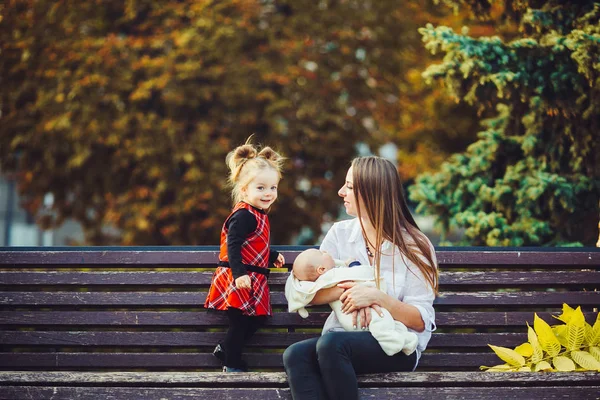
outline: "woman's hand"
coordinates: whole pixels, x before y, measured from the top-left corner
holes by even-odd
[[[381,307],[374,304],[370,307],[366,307],[352,312],[352,322],[354,329],[360,328],[364,330],[368,328],[372,320],[372,312],[376,312],[383,318],[384,315],[382,314]],[[360,316],[360,326],[358,326],[358,319]]]
[[[367,329],[371,321],[371,314],[370,307],[366,307],[352,312],[352,322],[354,329],[360,328],[363,330]],[[359,316],[360,318],[360,326],[358,326]]]
[[[338,284],[337,286],[346,290],[340,295],[340,300],[342,303],[342,311],[346,314],[369,307],[373,307],[380,316],[382,313],[379,304],[381,297],[380,297],[383,293],[377,288],[364,286],[351,281],[347,281]],[[370,315],[364,319],[368,318],[370,322]],[[363,313],[368,314],[365,310]]]
[[[235,281],[235,285],[237,289],[250,289],[251,287],[251,280],[249,276],[250,275],[245,275],[238,277]]]

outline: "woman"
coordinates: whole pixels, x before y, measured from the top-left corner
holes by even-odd
[[[438,287],[437,265],[433,246],[417,226],[408,209],[396,167],[390,161],[377,157],[361,157],[353,160],[346,177],[346,182],[337,193],[343,198],[346,213],[357,218],[335,223],[327,234],[320,248],[336,258],[355,257],[359,262],[375,266],[376,278],[382,277],[387,285],[387,294],[377,288],[360,286],[352,282],[341,283],[335,287],[320,290],[311,303],[315,305],[328,303],[339,298],[343,304],[343,312],[358,315],[360,323],[356,332],[345,332],[332,312],[323,328],[322,336],[293,344],[284,352],[283,359],[292,395],[295,400],[308,399],[358,399],[358,388],[356,374],[414,370],[435,328],[433,303]],[[381,308],[388,310],[395,320],[403,323],[418,336],[417,350],[409,355],[400,352],[392,356],[387,356],[369,331],[363,331],[370,322],[370,306],[381,315]]]

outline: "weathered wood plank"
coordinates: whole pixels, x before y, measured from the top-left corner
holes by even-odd
[[[600,283],[600,271],[586,270],[588,271],[566,271],[562,270],[532,271],[495,271],[486,269],[479,271],[457,272],[440,272],[440,284],[442,288],[450,286],[459,288],[463,287],[475,287],[484,288],[489,286],[500,287],[513,287],[517,288],[524,287],[561,287],[575,285],[581,286],[586,285],[595,285]]]
[[[214,265],[218,259],[219,250],[217,246],[207,246],[205,247],[190,247],[183,250],[177,250],[173,247],[166,247],[160,250],[152,250],[142,247],[137,247],[126,249],[119,247],[108,247],[101,249],[80,250],[76,248],[56,248],[48,250],[40,249],[25,249],[11,248],[7,250],[0,250],[0,264],[11,265],[110,265],[118,264],[129,265],[194,265],[199,266],[205,264]]]
[[[446,265],[466,265],[470,264],[493,265],[560,265],[564,266],[573,265],[599,265],[600,250],[595,248],[577,249],[576,251],[566,250],[559,248],[546,249],[534,248],[512,248],[508,249],[484,247],[472,247],[467,250],[460,249],[446,250],[443,248],[436,249],[436,254],[438,262],[441,266]]]
[[[86,372],[61,371],[0,371],[0,385],[68,385],[105,386],[186,387],[192,386],[203,387],[246,387],[258,384],[271,387],[288,387],[287,378],[285,372],[251,372],[239,374],[224,374],[220,372]],[[377,384],[389,386],[457,386],[465,384],[471,385],[475,382],[482,385],[491,386],[513,385],[546,386],[550,380],[554,386],[566,385],[591,386],[598,386],[600,381],[600,372],[580,372],[545,374],[537,373],[490,373],[454,371],[456,372],[402,372],[359,375],[358,380],[360,385],[365,387]]]
[[[206,353],[77,353],[70,352],[42,353],[16,353],[2,352],[0,356],[0,368],[14,370],[41,370],[48,369],[57,370],[74,369],[79,370],[105,368],[124,369],[135,369],[142,368],[152,370],[162,370],[166,369],[179,370],[207,368],[220,368],[220,363],[212,354]],[[442,371],[446,371],[454,369],[465,369],[478,370],[479,366],[484,365],[492,366],[502,363],[494,353],[437,352],[426,352],[422,354],[418,369],[432,369]],[[251,368],[272,368],[282,370],[282,354],[264,353],[245,353],[244,357]]]
[[[206,292],[80,292],[76,292],[56,291],[58,292],[0,292],[0,305],[19,306],[110,306],[115,307],[138,306],[157,306],[161,307],[182,306],[202,307],[206,296]],[[434,304],[438,306],[475,306],[486,307],[509,306],[545,307],[552,306],[561,307],[563,303],[586,306],[596,306],[600,304],[600,292],[584,292],[567,291],[563,292],[441,292]],[[271,295],[271,303],[275,306],[286,306],[287,302],[283,293],[274,291]]]
[[[72,248],[54,248],[50,249],[38,248],[0,248],[0,265],[71,265],[75,264],[86,265],[102,264],[153,265],[191,265],[214,264],[218,257],[218,246],[191,246],[182,248],[172,247],[157,248],[141,247],[92,247],[84,249]],[[493,265],[599,265],[600,251],[594,248],[574,249],[549,248],[545,249],[533,248],[515,248],[509,249],[493,248],[446,249],[441,247],[435,250],[440,265],[482,264]],[[296,250],[282,250],[287,262],[291,263],[303,248]]]
[[[125,400],[135,399],[154,400],[200,399],[225,400],[271,400],[292,399],[288,389],[270,388],[230,388],[226,390],[219,388],[151,388],[95,387],[23,387],[8,386],[0,388],[0,399],[13,400],[17,399],[22,400],[76,400],[80,399]]]
[[[110,347],[167,347],[176,349],[178,347],[214,347],[218,341],[224,337],[225,332],[124,332],[70,331],[66,332],[56,331],[0,331],[0,344],[14,346],[35,346],[74,347],[78,346],[89,347],[105,346]],[[277,347],[281,348],[290,345],[296,341],[318,336],[320,333],[310,334],[276,332],[278,333],[259,333],[252,341],[248,342],[248,347]]]
[[[455,292],[441,292],[434,302],[434,306],[484,306],[488,307],[509,306],[524,306],[528,307],[551,306],[562,307],[562,303],[585,306],[598,306],[600,303],[600,292],[584,292],[567,291],[563,292],[467,292],[463,293]]]
[[[81,331],[0,331],[0,341],[4,346],[25,347],[35,346],[56,347],[97,347],[101,346],[110,347],[166,347],[170,348],[185,347],[211,347],[224,338],[226,332],[129,332]],[[441,333],[433,336],[428,346],[429,349],[442,348],[482,348],[487,350],[490,343],[501,346],[515,346],[527,341],[527,333]],[[318,337],[321,333],[258,332],[254,338],[247,343],[247,348],[284,348],[296,342],[314,337]]]
[[[145,286],[174,287],[206,287],[210,284],[213,272],[157,272],[153,271],[131,272],[73,272],[41,271],[39,272],[0,272],[0,286],[35,286],[39,285],[48,286],[130,286],[141,287]],[[440,285],[445,286],[468,286],[477,285],[481,287],[493,286],[514,287],[531,286],[554,287],[562,287],[572,285],[595,285],[600,284],[600,271],[501,271],[484,271],[452,272],[440,271]],[[284,286],[288,273],[273,272],[269,278],[270,286]]]
[[[47,307],[52,305],[59,306],[73,305],[86,306],[112,306],[116,307],[135,306],[189,306],[202,307],[206,296],[206,292],[69,292],[61,291],[59,292],[0,292],[0,305],[8,305],[17,306],[34,305]]]
[[[228,325],[227,317],[218,313],[199,311],[134,311],[0,311],[0,325],[14,327],[56,326],[117,327],[161,327],[170,328],[193,327],[224,327]],[[436,324],[439,328],[462,327],[490,328],[501,327],[524,327],[528,321],[531,326],[534,319],[534,312],[506,311],[474,312],[442,312],[436,313]],[[297,313],[275,312],[273,316],[267,320],[266,327],[285,327],[296,328],[300,327],[315,328],[321,328],[330,313],[326,308],[321,308],[322,312],[310,310],[309,318],[303,319]],[[551,316],[559,313],[538,312],[537,316],[549,323],[556,323],[556,319]],[[584,312],[586,319],[591,325],[595,321],[596,313],[590,312]]]
[[[243,400],[272,400],[291,399],[290,389],[272,388],[232,388],[225,390],[218,388],[174,388],[80,387],[30,387],[6,386],[0,388],[0,399],[10,399],[34,400],[47,399],[57,400],[102,399],[110,400],[123,399],[168,400],[184,399]],[[471,386],[473,387],[435,387],[435,399],[470,399],[493,400],[504,399],[508,400],[537,399],[551,400],[556,399],[575,398],[579,400],[592,399],[597,399],[598,387],[497,387],[491,388]],[[409,398],[415,400],[428,400],[432,398],[432,388],[407,387],[389,388],[363,388],[359,389],[360,398],[388,399]]]
[[[53,285],[68,286],[142,286],[192,287],[197,286],[206,287],[210,284],[213,272],[157,272],[153,271],[131,272],[110,271],[104,272],[71,272],[42,271],[38,272],[0,272],[0,285],[18,286],[23,285],[29,286],[38,285],[49,286]],[[288,274],[272,274],[271,282],[283,283]]]
[[[186,311],[182,312],[172,311],[0,311],[0,325],[11,326],[63,326],[74,325],[97,326],[142,327],[223,327],[228,326],[228,320],[224,314],[203,311]],[[277,312],[266,321],[266,326],[277,327],[322,327],[330,312],[311,312],[305,320],[296,313]]]

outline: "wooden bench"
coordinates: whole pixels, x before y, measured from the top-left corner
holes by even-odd
[[[329,312],[326,307],[312,308],[308,319],[287,312],[282,288],[288,273],[284,270],[272,273],[270,280],[275,315],[249,344],[245,357],[253,373],[219,373],[219,362],[211,353],[217,341],[224,336],[225,319],[202,308],[217,256],[217,247],[137,248],[0,248],[0,399],[204,399],[269,399],[290,398],[280,353],[291,343],[318,335]],[[438,326],[416,372],[367,375],[359,377],[363,397],[417,399],[551,399],[555,398],[596,399],[600,397],[600,373],[488,373],[479,371],[479,366],[502,364],[486,344],[513,347],[526,341],[526,321],[532,324],[534,312],[550,323],[560,311],[563,303],[583,307],[589,323],[595,319],[594,308],[600,304],[600,249],[544,249],[439,248],[437,252],[441,274],[441,294],[435,304]],[[280,248],[289,263],[304,248]]]

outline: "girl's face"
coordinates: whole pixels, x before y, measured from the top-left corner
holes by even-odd
[[[350,167],[348,171],[346,176],[346,180],[343,186],[338,190],[338,195],[343,198],[345,207],[347,214],[353,216],[357,216],[357,200],[354,194],[353,188],[352,173],[352,167]]]
[[[258,209],[267,210],[274,202],[277,198],[277,188],[279,180],[279,176],[278,172],[268,167],[267,169],[261,170],[247,186],[242,189],[242,200]]]

